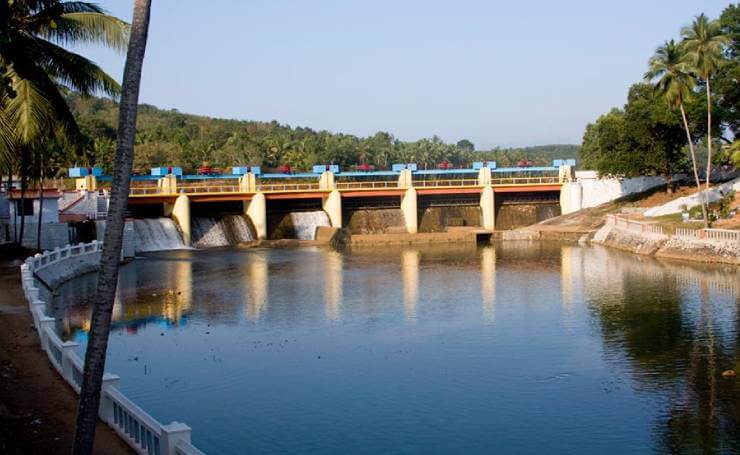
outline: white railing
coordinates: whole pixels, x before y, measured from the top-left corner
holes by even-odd
[[[719,243],[736,243],[740,244],[740,231],[736,230],[720,229],[698,229],[676,228],[675,232],[671,237],[685,240],[704,241]],[[608,224],[639,233],[647,233],[661,235],[665,235],[662,226],[655,224],[636,221],[610,214],[606,216]]]
[[[610,214],[607,214],[607,223],[615,226],[635,233],[660,235],[661,236],[665,235],[663,227],[657,224],[636,221]]]
[[[164,426],[126,397],[118,388],[119,377],[105,372],[101,393],[100,418],[139,454],[154,455],[199,455],[203,453],[191,444],[191,428],[184,424],[175,422]],[[86,244],[69,245],[29,257],[21,266],[21,275],[22,285],[42,347],[52,365],[73,389],[79,394],[82,383],[84,364],[76,352],[80,345],[76,342],[62,341],[55,331],[55,319],[47,316],[45,312],[46,304],[40,297],[34,276],[34,273],[73,257],[79,257],[99,252],[102,248],[102,242],[94,241]]]
[[[691,240],[702,240],[718,242],[729,243],[735,242],[740,244],[740,231],[723,229],[694,229],[678,228],[676,231],[675,236],[681,238]]]

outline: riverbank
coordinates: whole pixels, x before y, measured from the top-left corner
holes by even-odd
[[[694,262],[740,265],[740,244],[728,238],[707,238],[707,233],[701,229],[701,223],[681,223],[674,220],[636,221],[634,213],[644,209],[646,199],[655,198],[654,194],[642,199],[638,198],[616,201],[551,219],[538,224],[510,231],[496,232],[493,237],[503,240],[557,240],[589,242],[603,245],[607,247],[640,255],[682,260]],[[619,217],[620,222],[611,224],[607,221],[609,217]],[[725,230],[725,236],[733,236],[736,230]],[[735,226],[724,222],[724,226]],[[624,214],[632,214],[627,219]]]
[[[52,367],[42,349],[20,285],[19,261],[0,259],[0,314],[0,398],[0,452],[5,454],[70,453],[71,449],[78,401],[75,393]],[[94,453],[109,454],[128,454],[134,452],[110,429],[100,421],[97,428]]]

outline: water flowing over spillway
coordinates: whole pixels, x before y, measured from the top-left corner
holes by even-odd
[[[197,248],[202,248],[228,246],[255,240],[250,224],[245,215],[226,215],[218,218],[214,217],[197,217],[192,219],[193,246]]]
[[[183,249],[187,248],[183,242],[181,233],[175,222],[169,218],[159,217],[161,218],[141,219],[134,220],[135,240],[135,252],[145,252],[167,250]]]
[[[300,240],[315,240],[316,228],[323,226],[331,226],[331,224],[327,214],[322,210],[320,211],[298,212],[292,212],[290,215],[296,238]]]

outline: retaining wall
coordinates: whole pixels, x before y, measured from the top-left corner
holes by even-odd
[[[639,254],[703,262],[714,262],[732,264],[740,264],[740,231],[717,229],[677,229],[675,233],[670,235],[665,232],[661,226],[653,223],[640,222],[613,215],[607,215],[606,224],[594,234],[592,241],[614,248],[628,251]]]

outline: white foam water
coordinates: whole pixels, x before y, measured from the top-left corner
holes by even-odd
[[[327,214],[322,209],[321,211],[299,212],[291,212],[290,215],[296,238],[300,240],[314,240],[315,238],[317,228],[323,226],[331,226],[331,224]]]
[[[254,236],[245,215],[226,215],[220,218],[210,217],[197,217],[192,219],[193,246],[197,248],[203,248],[229,246],[254,240]]]
[[[166,250],[183,249],[187,248],[183,242],[181,233],[175,222],[169,218],[159,217],[161,218],[141,219],[134,220],[135,242],[135,252],[145,252]]]

